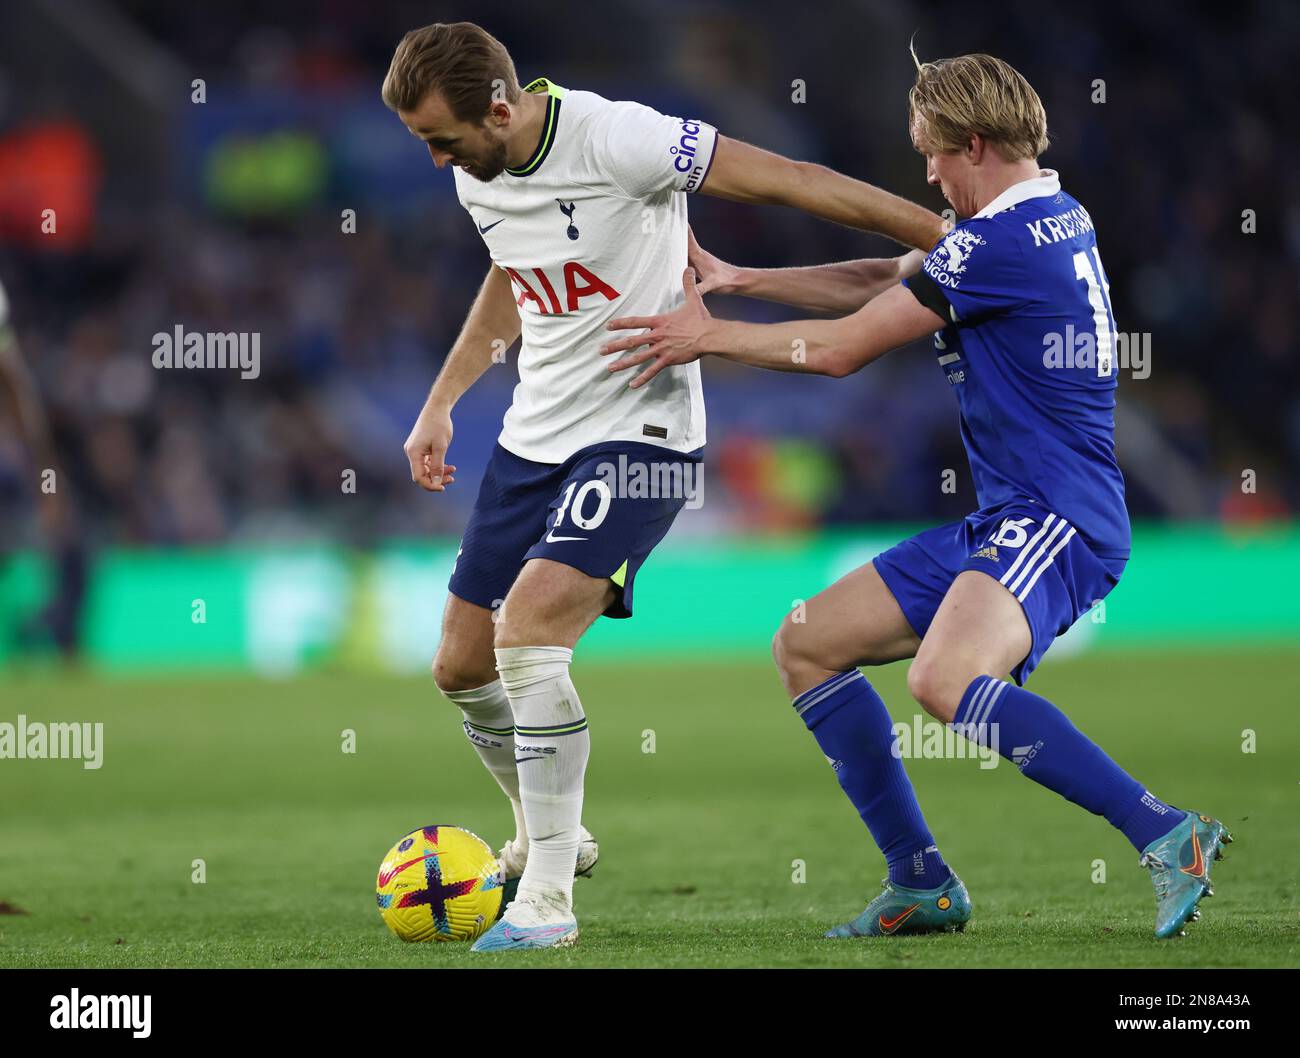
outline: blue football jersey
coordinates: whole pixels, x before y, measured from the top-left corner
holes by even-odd
[[[1131,537],[1122,479],[1113,448],[1117,377],[1114,318],[1091,217],[1075,199],[1061,191],[1057,173],[1045,169],[1039,177],[1014,185],[973,217],[959,223],[926,258],[921,271],[904,282],[919,300],[949,322],[934,338],[938,362],[959,401],[962,433],[981,509],[1021,498],[1032,499],[1071,523],[1096,555],[1127,557]]]

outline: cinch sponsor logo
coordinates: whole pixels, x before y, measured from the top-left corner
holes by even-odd
[[[256,379],[260,374],[260,332],[186,332],[181,324],[177,324],[172,333],[162,332],[155,333],[152,338],[153,349],[152,364],[157,369],[181,368],[190,369],[239,369],[242,379]]]
[[[681,123],[681,135],[677,145],[670,148],[670,153],[675,155],[673,166],[680,172],[688,172],[694,164],[696,152],[698,148],[701,126],[699,122],[691,119],[683,119]]]
[[[0,759],[81,759],[86,770],[97,770],[103,765],[103,723],[55,723],[29,722],[25,714],[19,714],[16,723],[0,722]]]
[[[703,178],[707,167],[696,162],[702,123],[694,119],[683,119],[681,123],[681,135],[677,144],[670,148],[670,153],[675,155],[673,163],[677,171],[689,174],[683,190],[689,192],[696,190]]]
[[[151,1032],[151,996],[102,995],[81,995],[79,989],[73,988],[69,995],[54,995],[51,1000],[50,1026],[54,1029],[131,1029],[134,1038],[148,1038]]]

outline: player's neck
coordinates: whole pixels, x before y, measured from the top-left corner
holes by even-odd
[[[507,139],[507,166],[511,168],[522,166],[532,157],[540,142],[547,111],[548,94],[522,93],[516,109],[520,119],[512,125],[512,130]]]
[[[1038,178],[1042,171],[1036,159],[1025,159],[1014,162],[1006,162],[997,165],[986,172],[980,188],[980,209],[985,208],[1009,188],[1021,182]]]

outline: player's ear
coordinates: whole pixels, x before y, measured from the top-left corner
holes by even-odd
[[[483,122],[499,129],[503,129],[509,126],[513,115],[509,104],[505,100],[497,99],[490,104],[488,112]]]
[[[987,149],[987,144],[983,137],[978,134],[972,134],[965,148],[964,152],[971,164],[976,165],[980,164]]]

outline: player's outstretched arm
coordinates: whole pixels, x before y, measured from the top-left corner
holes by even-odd
[[[782,303],[810,311],[843,314],[854,312],[875,297],[918,271],[926,255],[915,249],[897,258],[863,259],[815,266],[767,269],[750,268],[728,264],[702,248],[688,228],[688,260],[699,276],[698,293],[731,294]]]
[[[444,463],[452,436],[451,412],[458,400],[494,361],[494,355],[505,350],[519,337],[521,326],[509,277],[494,264],[491,268],[403,448],[410,464],[412,480],[428,491],[441,492],[454,481],[455,466]]]
[[[938,215],[910,201],[817,164],[791,160],[740,141],[719,135],[714,158],[700,190],[714,196],[747,203],[785,205],[845,226],[886,235],[899,243],[929,252],[944,234],[944,223]]]
[[[891,350],[931,334],[945,326],[942,318],[919,302],[904,286],[895,287],[850,316],[835,320],[808,320],[766,325],[716,320],[709,315],[696,286],[692,268],[684,272],[685,303],[673,312],[651,317],[626,317],[609,322],[608,330],[646,329],[646,333],[613,340],[602,347],[602,354],[625,353],[608,367],[613,372],[649,364],[629,382],[635,388],[645,384],[665,367],[692,362],[704,355],[715,355],[740,363],[773,370],[845,377]]]

